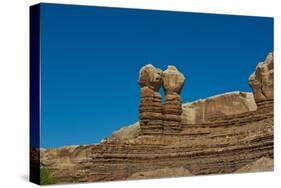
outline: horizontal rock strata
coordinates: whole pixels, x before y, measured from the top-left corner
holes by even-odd
[[[185,79],[176,71],[174,67],[170,67],[169,74],[175,82],[166,81],[161,71],[150,65],[144,67],[140,72],[139,84],[141,88],[140,117],[139,124],[122,129],[113,133],[112,137],[104,139],[101,143],[93,145],[77,146],[66,147],[55,149],[40,150],[40,155],[36,151],[30,153],[36,155],[31,159],[35,159],[40,156],[40,166],[48,169],[50,175],[60,183],[103,181],[150,178],[171,176],[171,174],[179,175],[197,175],[260,171],[273,169],[273,128],[273,60],[271,53],[264,62],[259,64],[254,74],[250,77],[249,82],[253,89],[254,98],[257,104],[257,110],[251,110],[253,102],[246,103],[250,95],[242,93],[237,93],[226,96],[217,96],[210,99],[214,101],[204,102],[206,109],[200,107],[192,116],[196,119],[192,121],[179,121],[181,116],[181,99],[179,94]],[[159,91],[161,84],[165,91],[164,103],[162,106]],[[205,113],[204,118],[200,115],[201,111]]]
[[[149,64],[149,65],[144,66],[140,71],[139,77],[139,81],[138,81],[141,88],[141,99],[139,107],[139,116],[140,122],[141,134],[161,134],[163,131],[163,126],[162,107],[161,96],[159,92],[162,82],[162,71],[159,69]]]
[[[163,133],[166,134],[176,134],[182,131],[181,119],[182,109],[182,102],[180,94],[181,90],[183,87],[185,79],[184,75],[178,71],[176,67],[172,66],[168,66],[167,71],[166,69],[163,73],[163,87],[165,94],[163,108]]]
[[[238,173],[242,173],[255,172],[272,171],[274,170],[274,162],[272,158],[264,157],[261,158],[255,161],[244,166],[236,171],[234,172]]]
[[[184,168],[189,170],[191,174],[198,175],[208,174],[229,173],[235,172],[244,166],[263,157],[273,158],[273,113],[259,113],[256,111],[237,115],[218,121],[199,124],[194,125],[190,124],[183,124],[183,131],[177,135],[142,135],[130,140],[124,140],[108,139],[102,143],[96,145],[82,146],[71,149],[69,153],[62,149],[53,151],[47,149],[42,156],[42,165],[49,169],[52,175],[61,182],[72,182],[121,180],[130,179],[135,174],[150,172],[158,169],[169,168]],[[158,174],[160,177],[165,175]]]
[[[160,94],[147,87],[143,87],[145,88],[141,88],[141,100],[139,108],[140,116],[140,121],[141,133],[144,134],[162,133],[163,128],[162,119],[163,119],[162,114],[162,107],[161,98]]]
[[[180,95],[179,95],[176,93],[172,94],[166,94],[164,98],[163,111],[163,133],[166,134],[176,134],[182,131],[182,127],[181,123],[182,117],[181,119],[182,109],[182,104]]]
[[[140,179],[155,178],[172,177],[190,176],[192,176],[192,174],[186,169],[182,167],[178,168],[170,168],[166,167],[166,168],[159,169],[150,171],[140,172],[135,173],[128,178],[129,179]]]
[[[238,92],[231,92],[206,98],[207,99],[202,99],[192,102],[183,104],[183,108],[182,119],[183,123],[194,124],[218,120],[226,116],[230,115],[239,114],[256,110],[257,106],[254,99],[253,94],[249,92],[242,92],[236,91]]]

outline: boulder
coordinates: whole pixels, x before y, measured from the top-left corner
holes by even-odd
[[[163,72],[163,87],[166,94],[171,94],[175,93],[180,94],[182,87],[183,89],[185,79],[184,75],[178,71],[178,70],[175,66],[169,65],[167,69]]]
[[[141,88],[146,87],[150,88],[151,89],[156,92],[159,92],[159,90],[162,84],[162,70],[158,68],[156,68],[152,65],[150,64],[148,64],[146,65],[140,69],[138,82]]]

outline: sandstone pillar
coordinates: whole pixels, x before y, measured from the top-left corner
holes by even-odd
[[[264,62],[259,63],[254,71],[249,78],[249,83],[253,91],[254,97],[259,111],[268,110],[273,110],[274,90],[274,67],[273,54],[269,53],[264,61]]]
[[[185,78],[183,74],[179,72],[175,66],[168,66],[167,70],[164,71],[162,77],[163,83],[162,83],[165,94],[163,108],[163,133],[165,134],[169,134],[178,133],[183,130],[182,129],[181,121],[182,107],[182,100],[180,95],[181,89],[182,89],[184,84]]]
[[[162,109],[161,96],[159,92],[159,90],[162,84],[162,70],[159,69],[150,64],[146,65],[147,66],[142,67],[139,73],[139,78],[138,82],[141,88],[141,99],[139,109],[139,116],[140,122],[141,134],[160,134],[163,132],[162,113]]]

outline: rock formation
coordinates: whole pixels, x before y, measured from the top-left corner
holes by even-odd
[[[149,64],[141,68],[139,75],[139,80],[138,82],[141,88],[141,100],[139,108],[140,116],[140,122],[141,134],[171,134],[180,132],[182,130],[181,125],[182,103],[180,93],[183,86],[185,78],[183,74],[179,72],[175,66],[168,66],[167,70],[163,72],[159,69],[150,64]],[[159,90],[162,85],[165,93],[164,102],[163,107],[161,101],[161,96]]]
[[[258,66],[256,71],[250,78],[250,83],[253,87],[254,97],[258,105],[257,110],[252,105],[253,97],[247,93],[230,93],[209,98],[192,104],[195,108],[194,112],[194,124],[182,121],[179,123],[178,119],[181,115],[181,106],[180,91],[183,86],[184,78],[174,67],[170,67],[162,74],[160,70],[150,65],[145,66],[140,72],[139,84],[141,88],[140,122],[115,132],[110,137],[105,139],[99,144],[66,147],[55,149],[40,150],[40,164],[48,170],[51,176],[55,178],[58,183],[105,181],[165,177],[169,176],[218,174],[269,170],[273,170],[273,158],[274,154],[273,147],[273,90],[273,65],[271,72],[270,54],[266,61]],[[162,84],[165,91],[164,104],[162,109],[161,98],[158,90]],[[202,116],[198,115],[202,112],[206,115],[203,119],[209,121],[202,121]],[[206,105],[204,110],[199,106]],[[174,122],[170,124],[166,122]]]
[[[140,118],[140,123],[141,133],[144,134],[153,134],[162,133],[163,129],[162,116],[162,109],[161,96],[159,92],[159,90],[162,84],[162,71],[159,69],[150,64],[149,64],[140,69],[138,82],[140,87],[141,87],[141,99],[139,108]]]
[[[172,177],[179,177],[188,176],[192,176],[192,175],[189,170],[186,169],[182,167],[178,168],[170,168],[166,167],[166,168],[149,171],[142,172],[138,172],[129,177],[128,179],[140,179],[155,178]]]
[[[135,138],[141,134],[139,122],[137,122],[133,124],[122,128],[119,130],[113,132],[111,138],[112,139],[117,139],[119,141],[125,141]]]
[[[168,66],[167,71],[166,69],[163,73],[163,87],[165,94],[163,108],[163,133],[178,133],[183,130],[182,129],[181,123],[182,105],[182,100],[180,95],[181,89],[182,89],[184,84],[185,78],[183,74],[179,72],[175,66]]]
[[[274,162],[272,158],[264,157],[263,157],[251,163],[244,166],[236,171],[234,172],[237,173],[244,173],[255,172],[272,171],[274,170]]]
[[[205,99],[201,99],[196,101],[183,104],[182,123],[189,124],[195,124],[218,120],[224,118],[225,116],[244,113],[246,112],[255,111],[257,108],[254,98],[252,93],[246,92],[242,92],[236,91],[238,92],[231,92],[209,97]]]
[[[240,172],[239,169],[243,170],[245,166],[263,157],[273,159],[273,116],[272,112],[261,113],[256,111],[235,115],[231,115],[224,119],[217,121],[191,125],[187,125],[183,124],[183,131],[177,135],[175,134],[140,135],[134,138],[122,140],[108,138],[103,142],[95,145],[79,146],[55,149],[41,150],[41,165],[49,170],[51,176],[61,183],[78,182],[105,181],[160,177],[166,177],[171,171],[162,169],[177,169],[182,168],[187,169],[189,173],[195,175],[218,174]],[[269,169],[270,163],[264,166],[256,165],[249,167],[253,171],[256,169],[263,170],[263,168]]]
[[[274,90],[273,92],[274,84],[274,64],[273,53],[269,53],[264,61],[265,62],[260,62],[256,67],[255,71],[250,75],[249,79],[249,83],[253,91],[254,97],[258,107],[260,111],[261,110],[266,106],[273,106]]]

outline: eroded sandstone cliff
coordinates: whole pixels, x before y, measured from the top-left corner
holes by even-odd
[[[56,178],[59,183],[119,180],[131,179],[154,178],[162,177],[228,173],[257,171],[273,169],[273,60],[271,53],[265,61],[259,64],[249,81],[253,89],[253,93],[235,92],[212,97],[183,105],[183,114],[180,95],[180,91],[184,83],[184,77],[173,67],[167,70],[174,73],[166,77],[164,72],[150,65],[144,67],[140,72],[139,84],[141,88],[140,115],[140,122],[133,125],[114,132],[111,137],[104,139],[101,143],[93,145],[75,146],[53,149],[41,150],[41,166],[47,168],[52,176]],[[163,105],[159,91],[162,85],[165,89],[165,95]],[[165,123],[168,121],[174,120],[173,124]],[[176,115],[168,118],[167,115]]]
[[[269,53],[264,61],[259,63],[256,68],[254,72],[250,75],[249,79],[249,83],[252,88],[255,100],[258,107],[259,107],[258,110],[266,110],[270,109],[273,110],[274,90],[273,91],[274,85],[274,64],[273,53]]]
[[[241,92],[237,91],[235,92],[231,92],[209,97],[205,99],[201,99],[196,101],[183,104],[183,108],[182,121],[184,123],[190,124],[194,124],[201,123],[209,121],[214,121],[218,119],[224,118],[225,116],[244,113],[246,112],[255,111],[257,108],[254,98],[252,93],[246,92]]]
[[[163,85],[164,93],[165,93],[163,106],[162,110],[163,116],[163,133],[166,134],[176,134],[182,131],[181,117],[182,111],[182,100],[180,94],[181,91],[183,87],[185,80],[185,78],[183,74],[179,72],[177,68],[174,66],[170,65],[163,73]]]
[[[160,133],[160,135],[163,131],[163,122],[162,109],[161,96],[159,92],[159,90],[162,84],[162,70],[159,69],[150,64],[149,64],[140,69],[139,78],[138,82],[141,88],[141,99],[139,107],[139,113],[141,133],[144,134],[156,133]]]

